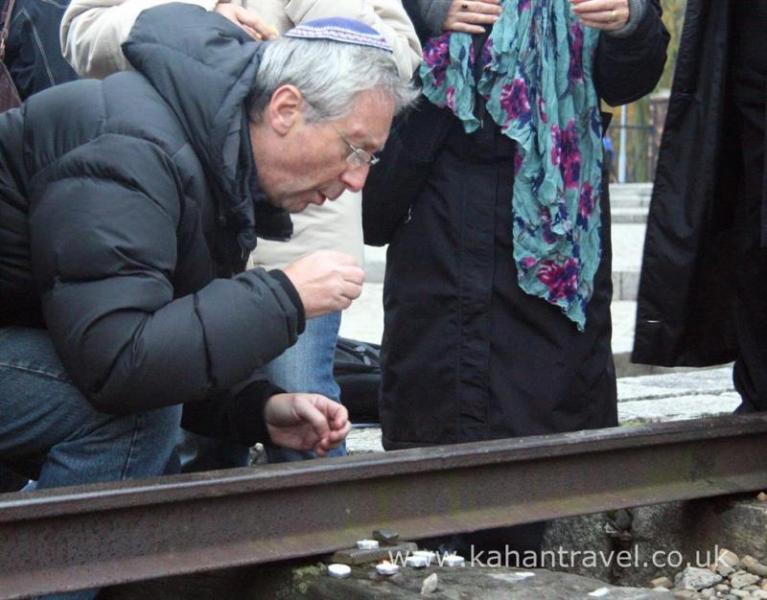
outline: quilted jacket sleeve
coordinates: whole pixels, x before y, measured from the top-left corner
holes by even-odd
[[[153,143],[124,136],[103,135],[66,155],[50,168],[46,183],[33,190],[30,217],[30,238],[33,268],[41,294],[45,320],[59,355],[73,381],[98,409],[117,414],[209,398],[247,379],[257,367],[280,353],[296,340],[299,311],[280,282],[263,270],[248,271],[229,280],[215,279],[194,293],[174,298],[173,276],[177,260],[177,229],[185,204],[173,162]]]

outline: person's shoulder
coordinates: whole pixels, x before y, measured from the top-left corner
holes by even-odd
[[[143,76],[133,72],[122,72],[102,80],[84,79],[53,87],[28,99],[24,107],[28,141],[34,160],[40,167],[49,164],[52,178],[75,175],[82,169],[96,174],[108,166],[108,171],[135,170],[133,165],[141,165],[152,159],[152,155],[164,155],[171,158],[188,144],[183,128],[170,108]],[[130,157],[131,164],[121,164],[123,154]],[[67,118],[61,119],[63,113]]]
[[[183,145],[187,143],[187,135],[179,118],[155,87],[142,75],[133,71],[125,71],[110,76],[101,81],[101,101],[104,118],[103,127],[104,133],[140,138],[156,144],[172,155]]]

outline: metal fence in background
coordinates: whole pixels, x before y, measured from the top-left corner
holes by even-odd
[[[653,181],[667,108],[669,92],[664,90],[640,100],[635,103],[614,110],[612,122],[607,132],[608,139],[605,143],[606,157],[610,167],[611,182],[628,183]]]

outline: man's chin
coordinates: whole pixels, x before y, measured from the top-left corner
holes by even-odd
[[[305,210],[311,203],[311,201],[305,199],[299,198],[294,197],[294,198],[285,199],[284,201],[278,204],[278,206],[289,213],[299,213]]]

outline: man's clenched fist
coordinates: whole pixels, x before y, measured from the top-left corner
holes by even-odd
[[[295,286],[302,301],[306,317],[311,318],[348,308],[353,300],[360,296],[364,279],[364,271],[352,256],[336,251],[323,250],[315,252],[288,265],[283,271]]]

